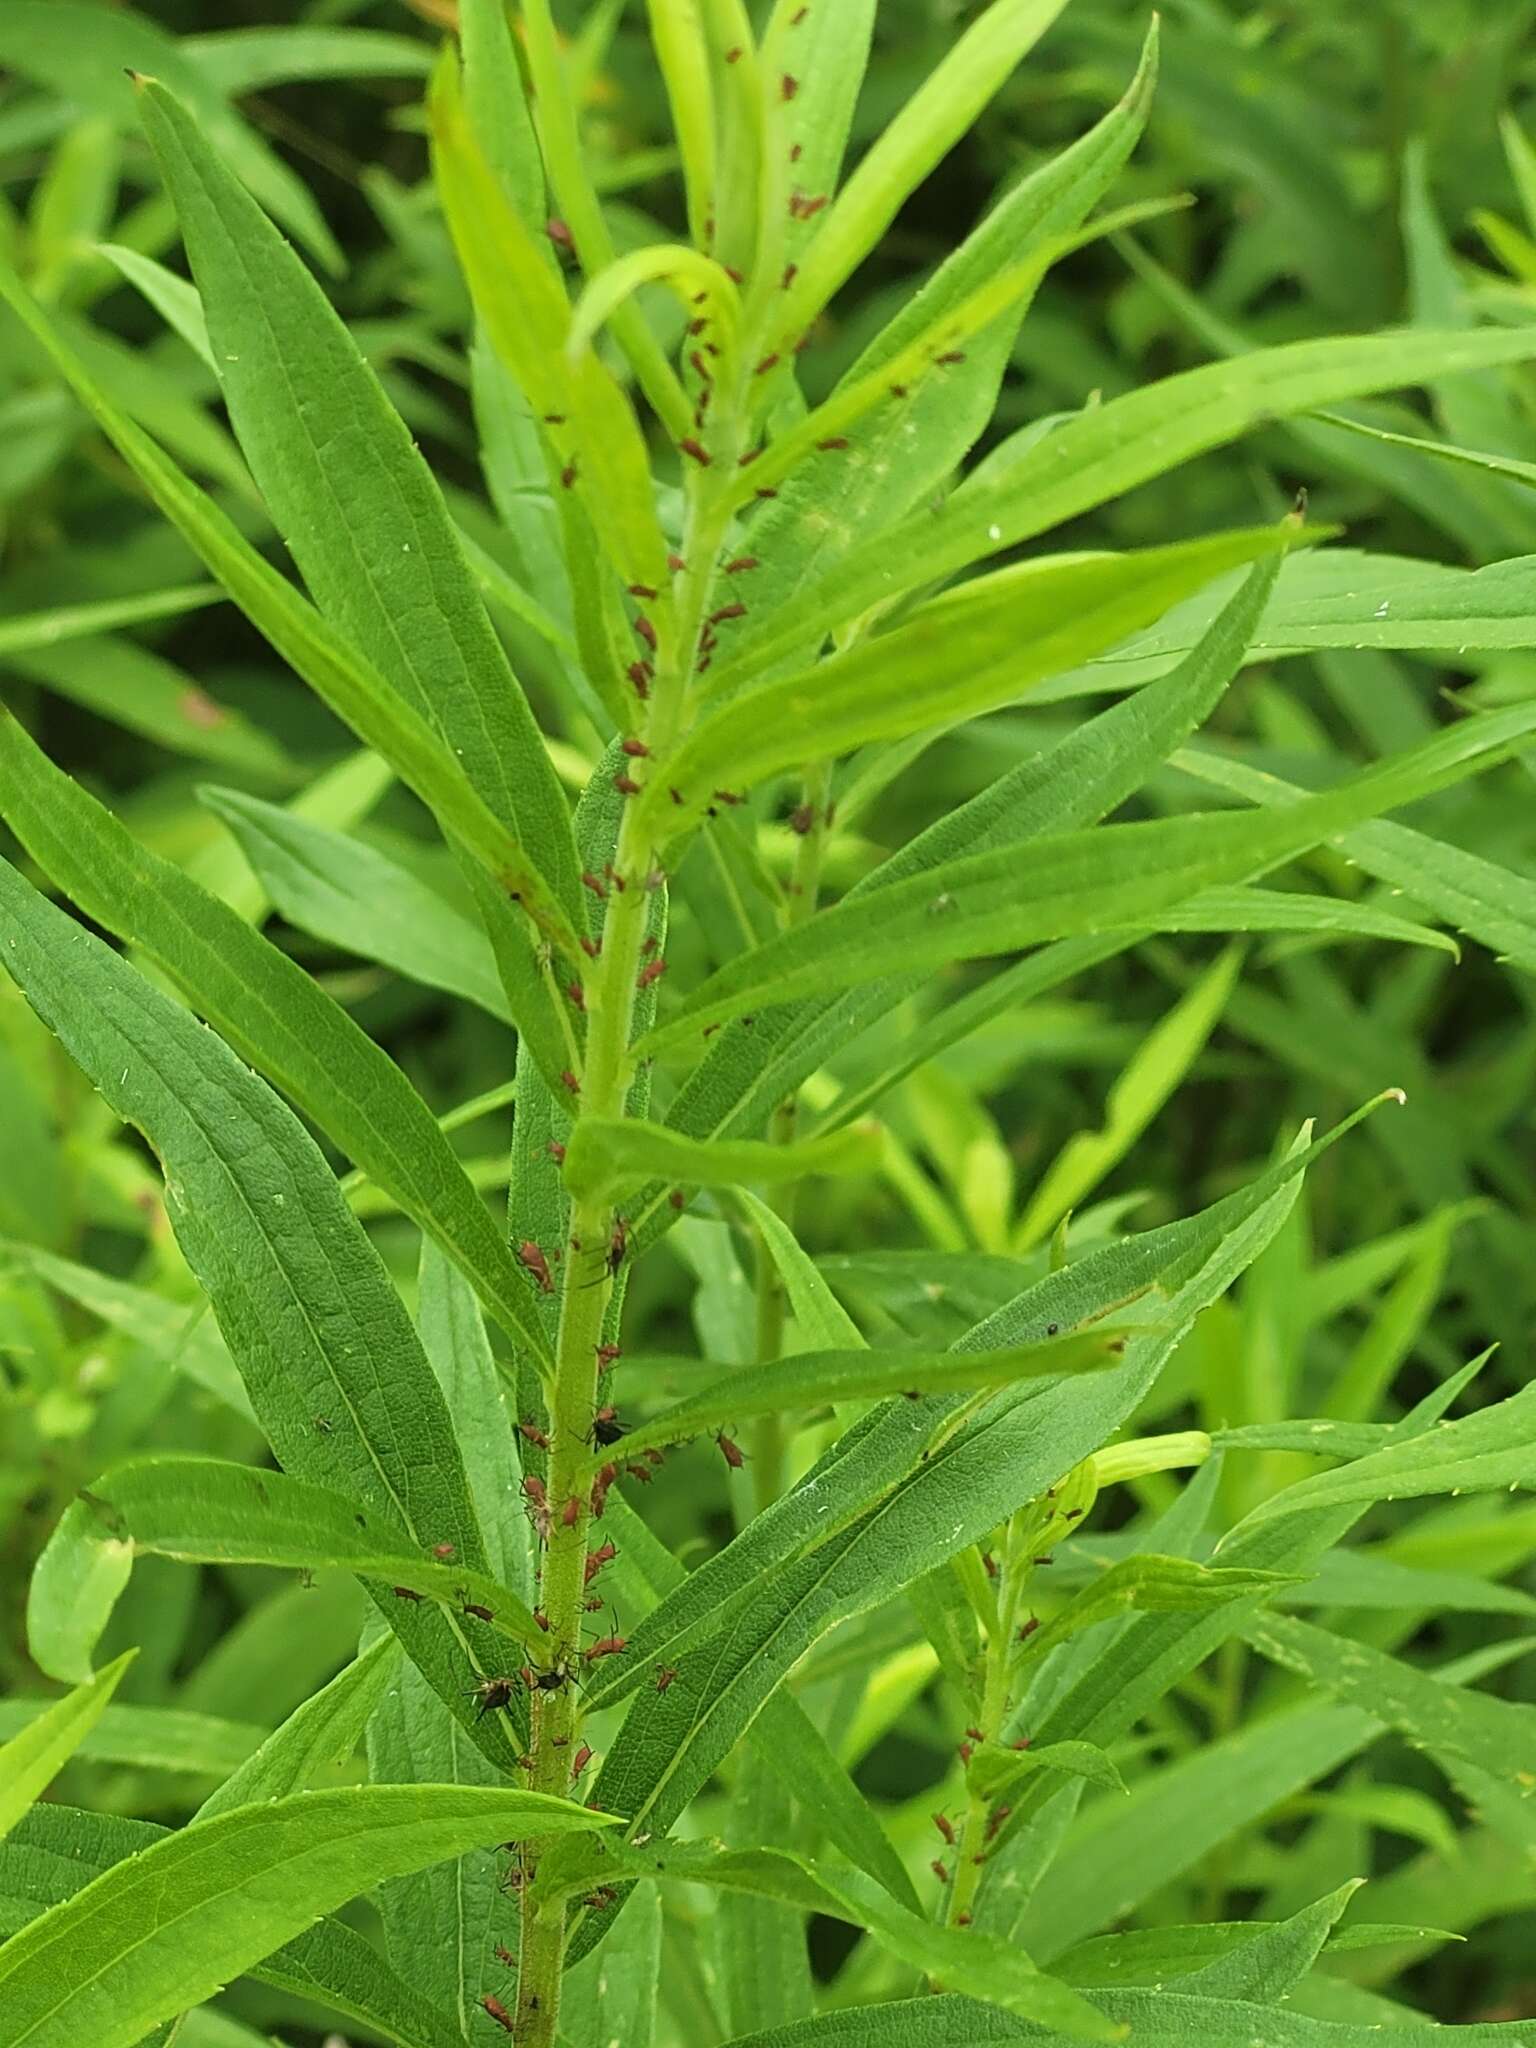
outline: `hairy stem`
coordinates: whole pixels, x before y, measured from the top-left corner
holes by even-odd
[[[565,1260],[552,1401],[547,1494],[550,1524],[541,1577],[542,1614],[547,1624],[545,1651],[531,1690],[530,1785],[535,1790],[560,1796],[570,1793],[583,1720],[575,1680],[585,1657],[581,1640],[593,1495],[589,1451],[598,1396],[599,1352],[616,1263],[623,1255],[625,1225],[607,1197],[572,1204],[570,1256]],[[623,1117],[634,1073],[630,1049],[656,851],[628,806],[621,823],[600,953],[584,979],[588,1029],[575,1116]],[[684,569],[677,576],[669,609],[656,620],[661,641],[651,698],[637,707],[637,737],[656,756],[673,747],[690,712],[690,688],[708,593],[728,517],[724,490],[706,476],[691,491]],[[534,1839],[522,1854],[523,1902],[517,2039],[527,2048],[555,2048],[566,1929],[563,1909],[540,1912],[532,1885],[546,1842]],[[643,779],[645,756],[638,756],[636,780]]]

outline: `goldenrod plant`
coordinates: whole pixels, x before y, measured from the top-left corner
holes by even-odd
[[[1528,1225],[1530,996],[1476,1072],[1515,1119],[1437,1094],[1427,1006],[1490,952],[1517,978],[1536,963],[1528,795],[1532,312],[1530,238],[1492,207],[1475,290],[1436,223],[1423,155],[1398,138],[1414,304],[1296,244],[1318,320],[1258,337],[1233,289],[1194,292],[1176,260],[1199,219],[1169,146],[1144,147],[1166,39],[1177,113],[1222,97],[1226,10],[1015,0],[957,9],[851,0],[650,0],[645,10],[463,0],[375,30],[316,7],[292,24],[175,34],[124,9],[8,0],[0,50],[26,83],[0,122],[48,157],[1,266],[19,596],[0,620],[3,1031],[16,1164],[1,1200],[8,1510],[29,1584],[0,1737],[0,2040],[14,2048],[243,2048],[263,2037],[559,2048],[940,2048],[1057,2039],[1336,2048],[1443,2031],[1402,1971],[1528,1886],[1536,1707],[1498,1685],[1527,1628],[1536,1416],[1518,1359],[1476,1376],[1516,1310],[1486,1263],[1439,1322],[1452,1248],[1493,1202]],[[391,165],[361,175],[387,242],[360,264],[281,144],[292,81],[364,75],[392,93]],[[906,227],[998,125],[1121,73],[1076,138],[1022,155],[893,290]],[[1038,404],[1074,281],[1116,275],[1120,318],[1201,357]],[[1461,525],[1448,562],[1347,530],[1369,488]],[[144,786],[58,738],[57,700],[121,728],[158,765]],[[98,537],[75,586],[29,567],[88,510]],[[1409,686],[1406,654],[1488,659],[1445,700]],[[1536,2041],[1518,2016],[1464,2027],[1469,2044]],[[1533,203],[1536,159],[1512,122],[1509,161]],[[1449,1660],[1426,1627],[1483,1616]]]

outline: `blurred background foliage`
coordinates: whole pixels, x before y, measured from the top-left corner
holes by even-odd
[[[1107,1134],[1074,1177],[1075,1242],[1188,1213],[1246,1179],[1305,1115],[1328,1121],[1389,1084],[1410,1098],[1321,1161],[1281,1238],[1182,1350],[1142,1422],[1161,1429],[1320,1414],[1390,1415],[1491,1343],[1490,1390],[1522,1380],[1536,1303],[1536,983],[1489,952],[1256,940],[1235,985],[1209,940],[1143,946],[994,1021],[886,1092],[879,1106],[899,1142],[880,1181],[808,1188],[798,1228],[866,1329],[943,1342],[1016,1286],[1060,1208],[1035,1199],[1047,1168],[1079,1132]],[[1536,0],[1169,0],[1157,111],[1118,199],[1190,191],[1198,204],[1060,265],[1023,328],[993,435],[1246,345],[1414,322],[1536,316]],[[483,474],[463,343],[467,306],[427,179],[419,91],[453,0],[164,0],[141,11],[71,0],[2,0],[0,20],[0,243],[123,403],[212,488],[250,535],[271,539],[184,317],[138,258],[178,261],[173,221],[134,123],[122,65],[157,71],[217,123],[229,154],[313,260],[451,492],[456,516],[497,562],[539,588],[537,520],[519,525]],[[417,811],[216,594],[10,319],[0,313],[0,696],[140,836],[279,933],[446,1113],[507,1082],[513,1042],[495,1004],[396,971],[385,943],[352,948],[316,904],[286,923],[198,789],[221,784],[349,833],[451,899],[458,884]],[[256,1455],[220,1346],[165,1226],[155,1170],[4,983],[0,1001],[0,1690],[29,1688],[22,1616],[27,1567],[63,1505],[105,1463],[139,1445]],[[1262,1797],[1193,1873],[1148,1871],[1142,1909],[1151,1921],[1288,1911],[1344,1876],[1373,1870],[1372,1921],[1426,1920],[1474,1939],[1341,1955],[1330,1966],[1352,2016],[1401,1968],[1397,1992],[1448,2020],[1536,2013],[1529,1865],[1456,1803],[1410,1747],[1389,1742],[1329,1779]],[[1310,418],[1254,435],[1082,520],[1059,544],[1128,547],[1275,516],[1301,487],[1352,548],[1465,568],[1536,553],[1536,490]],[[273,1725],[351,1653],[360,1602],[354,1587],[141,1562],[111,1638],[143,1647],[118,1697],[211,1717],[172,1773],[77,1763],[70,1796],[128,1814],[183,1814],[219,1770],[215,1724]],[[969,138],[920,191],[816,335],[804,381],[818,396],[1014,173],[1073,139],[1124,86],[1146,23],[1142,0],[1077,0]],[[1504,648],[1337,647],[1253,665],[1215,725],[1234,757],[1304,783],[1411,742],[1443,719],[1446,695],[1488,706],[1536,691],[1536,656]],[[1507,1695],[1536,1697],[1516,1653],[1536,1614],[1536,1511],[1516,1495],[1377,1515],[1373,1556],[1437,1573],[1438,1601],[1359,1611],[1356,1629],[1384,1647],[1507,1651]],[[639,5],[597,0],[562,12],[585,83],[588,134],[620,243],[676,233],[681,191]],[[869,798],[832,849],[837,885],[1069,724],[1116,680],[1102,664],[939,743]],[[852,1713],[848,1755],[871,1794],[916,1812],[950,1749],[927,1662],[886,1612],[839,1633],[821,1655],[879,1673]],[[649,1353],[725,1355],[748,1291],[718,1233],[685,1226],[635,1275],[629,1316]],[[1532,384],[1498,373],[1446,381],[1435,418],[1399,399],[1348,408],[1365,425],[1536,461]],[[1536,754],[1422,807],[1437,836],[1536,878]],[[959,0],[886,0],[854,139],[873,136],[975,11]],[[685,1560],[731,1525],[726,1473],[696,1450],[645,1507]],[[1173,1756],[1239,1725],[1248,1678],[1220,1668],[1149,1739]],[[539,640],[500,620],[575,776],[594,739]],[[506,1180],[505,1102],[455,1137],[492,1198]],[[362,1188],[357,1198],[409,1293],[415,1235]],[[1299,1469],[1281,1454],[1224,1480],[1234,1510]],[[1377,888],[1326,849],[1309,866],[1336,893]],[[913,1284],[904,1250],[942,1251],[952,1284]],[[1139,802],[1181,807],[1195,785],[1171,765]],[[676,944],[708,949],[701,893]],[[880,1071],[881,1042],[850,1050],[848,1074]],[[246,1986],[252,2016],[276,2024],[286,2009]],[[410,930],[413,905],[388,902],[379,924]],[[1158,1479],[1138,1489],[1146,1514],[1173,1496]],[[887,1050],[913,1027],[909,1012],[887,1020]]]

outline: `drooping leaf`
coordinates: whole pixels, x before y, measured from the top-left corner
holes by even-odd
[[[689,1882],[756,1893],[863,1927],[898,1957],[1075,2039],[1119,2039],[1121,2030],[1105,2020],[1095,2006],[1039,1971],[1022,1951],[961,1930],[938,1927],[899,1906],[861,1876],[815,1864],[778,1849],[721,1850],[708,1845],[649,1845],[639,1850],[618,1842],[603,1851],[549,1856],[537,1882],[537,1894],[548,1900],[583,1893],[602,1883],[633,1879],[654,1882]]]
[[[191,1562],[264,1565],[301,1570],[344,1569],[383,1583],[397,1601],[414,1593],[460,1611],[474,1604],[478,1618],[525,1646],[538,1643],[541,1635],[527,1606],[495,1578],[458,1560],[440,1561],[411,1544],[387,1518],[376,1523],[348,1497],[289,1476],[217,1460],[185,1455],[132,1460],[101,1475],[60,1521],[39,1568],[33,1596],[41,1622],[50,1588],[72,1572],[65,1553],[109,1541]]]

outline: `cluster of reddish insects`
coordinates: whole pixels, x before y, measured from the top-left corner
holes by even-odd
[[[986,1863],[998,1835],[1013,1812],[1012,1805],[1001,1803],[989,1809],[980,1849],[973,1852],[971,1860],[978,1865]],[[961,1848],[960,1836],[953,1822],[942,1812],[936,1812],[930,1817],[944,1844],[953,1852]],[[983,1731],[973,1726],[965,1730],[965,1738],[958,1746],[958,1753],[963,1763],[968,1763],[976,1746],[987,1739]],[[929,1866],[942,1884],[950,1883],[951,1870],[942,1857],[935,1857]],[[1008,1746],[1015,1751],[1026,1751],[1032,1746],[1029,1738],[1019,1738]],[[971,1915],[962,1912],[957,1918],[957,1925],[970,1925]]]

